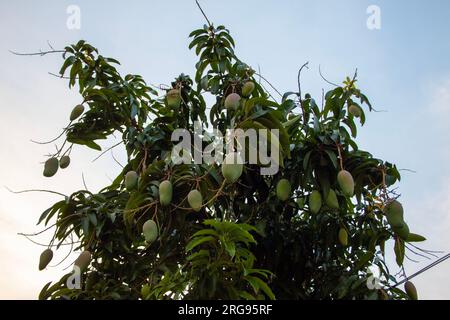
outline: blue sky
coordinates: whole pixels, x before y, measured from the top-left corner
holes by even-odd
[[[405,171],[400,186],[406,216],[412,230],[428,237],[425,248],[450,251],[450,185],[449,152],[450,106],[450,3],[445,0],[423,1],[368,1],[356,0],[334,1],[201,1],[210,19],[216,24],[225,24],[231,31],[237,43],[236,52],[241,59],[256,68],[282,92],[296,89],[297,70],[306,61],[310,61],[310,69],[303,72],[303,92],[310,92],[320,100],[321,90],[330,88],[319,76],[318,65],[329,80],[340,82],[358,67],[360,88],[367,93],[376,109],[388,111],[369,114],[366,126],[360,129],[359,145],[378,157],[397,163],[399,168],[415,170],[415,174]],[[83,38],[95,46],[105,55],[116,58],[122,62],[121,72],[142,74],[149,84],[168,83],[181,72],[193,74],[196,57],[188,48],[190,31],[203,25],[204,20],[193,1],[41,1],[0,1],[0,120],[0,148],[2,152],[1,183],[15,189],[34,188],[49,188],[69,193],[81,184],[81,171],[85,174],[89,186],[95,190],[104,184],[120,170],[111,159],[105,158],[93,163],[94,152],[77,149],[70,170],[50,180],[42,178],[40,161],[50,149],[29,143],[29,139],[49,139],[63,126],[72,107],[81,101],[75,91],[69,91],[66,83],[47,74],[59,70],[61,59],[58,55],[39,57],[17,57],[10,54],[9,49],[28,52],[47,48],[47,40],[57,49]],[[17,236],[17,232],[33,231],[38,215],[56,199],[46,195],[12,195],[2,189],[0,193],[0,253],[11,255],[12,263],[2,262],[0,276],[0,298],[35,298],[37,290],[44,284],[62,273],[57,267],[40,274],[35,266],[41,249]],[[414,280],[422,298],[450,298],[450,287],[442,285],[450,281],[450,260]],[[66,26],[67,6],[78,5],[81,11],[81,30],[69,30]],[[369,5],[378,5],[381,11],[381,30],[369,30],[365,24],[368,17],[366,10]],[[406,269],[410,274],[428,262],[424,261],[418,264],[409,263]]]

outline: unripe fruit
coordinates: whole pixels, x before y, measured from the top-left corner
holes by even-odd
[[[188,195],[188,202],[192,209],[197,212],[201,210],[202,206],[203,200],[202,194],[197,190],[192,190]]]
[[[242,159],[238,153],[229,153],[225,158],[221,168],[222,174],[227,183],[233,183],[237,181],[242,174],[243,170],[243,163]]]
[[[397,226],[393,226],[392,228],[393,230],[401,239],[406,240],[408,239],[409,234],[410,234],[408,225],[405,223],[401,224],[403,225]]]
[[[176,89],[171,89],[166,95],[166,97],[167,103],[170,108],[176,109],[180,106],[181,100],[181,98],[180,91]]]
[[[341,170],[338,174],[337,179],[339,185],[344,195],[348,197],[352,197],[354,193],[354,181],[352,176],[349,172],[345,170]]]
[[[305,200],[302,196],[302,198],[297,198],[296,202],[299,208],[303,208],[305,204]]]
[[[286,179],[281,179],[278,183],[276,187],[276,192],[278,199],[282,201],[286,201],[290,197],[291,193],[291,186],[290,182]]]
[[[337,196],[334,190],[330,189],[330,190],[327,197],[326,202],[327,206],[334,209],[339,209],[339,203],[337,197]]]
[[[385,206],[384,211],[387,218],[388,222],[391,226],[392,227],[401,227],[404,222],[404,212],[401,203],[396,200],[390,202]]]
[[[232,93],[228,95],[225,100],[225,108],[231,110],[236,110],[239,106],[241,97],[236,93]]]
[[[55,175],[58,170],[59,164],[59,163],[58,159],[53,157],[49,159],[45,162],[43,174],[46,177],[51,177]]]
[[[141,295],[144,300],[150,293],[150,286],[146,284],[142,286],[141,291]]]
[[[156,240],[158,236],[158,228],[156,223],[152,220],[148,220],[143,224],[142,231],[143,229],[143,234],[145,238],[146,241],[150,243]]]
[[[170,204],[172,200],[173,193],[173,189],[172,184],[169,180],[164,180],[166,181],[161,182],[159,186],[159,196],[160,202],[162,206],[166,206]]]
[[[69,156],[65,156],[61,157],[61,158],[59,162],[59,166],[62,170],[63,169],[67,168],[70,164],[70,160],[71,160]]]
[[[409,281],[407,281],[404,286],[405,290],[405,291],[411,300],[418,300],[418,297],[417,290],[413,283]]]
[[[84,111],[84,106],[80,104],[80,105],[75,106],[72,111],[70,115],[70,121],[73,121],[80,117]]]
[[[130,191],[134,189],[137,186],[138,182],[138,174],[134,171],[129,171],[125,176],[125,186],[128,191]]]
[[[53,251],[50,249],[46,249],[41,253],[39,261],[39,270],[41,271],[46,268],[48,264],[49,264],[53,257]]]
[[[344,229],[346,228],[341,228],[339,231],[338,237],[339,241],[342,246],[347,246],[348,244],[348,235],[346,230]]]
[[[252,93],[255,88],[255,86],[254,82],[250,81],[248,81],[243,85],[242,90],[242,96],[245,97],[249,97]]]
[[[322,197],[319,191],[315,190],[316,191],[313,191],[309,197],[309,205],[310,211],[314,214],[318,213],[320,210],[322,206]]]
[[[90,252],[86,250],[87,251],[83,251],[75,261],[74,265],[78,267],[80,270],[81,271],[85,270],[89,265],[91,261],[92,257],[92,256]]]
[[[348,109],[349,113],[353,115],[354,117],[359,118],[361,115],[361,110],[359,106],[355,105],[351,105]]]

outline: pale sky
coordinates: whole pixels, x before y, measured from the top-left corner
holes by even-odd
[[[450,159],[450,40],[450,2],[444,0],[426,1],[388,0],[302,1],[205,1],[201,3],[211,20],[228,27],[236,41],[236,52],[241,59],[256,68],[282,92],[296,90],[297,69],[308,60],[311,68],[303,73],[303,92],[310,92],[319,99],[322,88],[329,89],[317,73],[319,64],[326,77],[338,83],[358,67],[360,88],[367,93],[375,108],[386,112],[368,114],[367,124],[360,130],[358,141],[361,147],[376,156],[416,172],[402,171],[403,178],[398,187],[411,231],[426,236],[429,240],[420,247],[450,252],[450,170],[447,164]],[[66,81],[50,76],[48,72],[58,72],[62,62],[61,55],[38,57],[20,57],[11,55],[8,50],[32,52],[47,48],[47,40],[57,49],[85,38],[105,55],[116,58],[122,63],[121,72],[141,74],[149,84],[167,84],[180,73],[193,74],[196,57],[188,48],[190,31],[203,25],[204,20],[193,1],[85,1],[18,0],[0,2],[0,147],[2,158],[0,172],[0,299],[35,299],[46,282],[58,279],[73,260],[66,261],[62,265],[39,272],[37,267],[41,248],[16,234],[40,231],[36,223],[42,211],[61,198],[46,194],[10,194],[3,186],[16,190],[31,189],[49,189],[69,194],[83,187],[81,175],[85,176],[88,187],[96,192],[121,170],[109,155],[91,163],[99,153],[75,146],[71,166],[51,179],[42,177],[42,160],[55,147],[32,144],[29,139],[46,140],[55,137],[66,124],[70,110],[81,101],[75,90],[69,91]],[[420,297],[424,299],[450,299],[450,260],[414,279]],[[69,30],[65,24],[69,16],[66,11],[69,5],[78,5],[81,13],[81,29]],[[370,5],[378,5],[381,15],[381,29],[368,30],[366,23],[369,16],[366,11]],[[406,270],[409,275],[431,262],[417,256],[420,263],[406,262]],[[66,255],[63,250],[56,253],[52,265],[58,262]],[[115,155],[124,162],[125,156],[118,150]],[[103,146],[111,146],[113,141],[106,141]],[[38,240],[46,242],[46,235]]]

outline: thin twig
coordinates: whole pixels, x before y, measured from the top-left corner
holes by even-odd
[[[264,77],[260,74],[255,72],[255,75],[259,76],[259,77],[267,83],[280,97],[284,97],[283,96],[269,81]]]
[[[329,84],[334,86],[339,87],[339,85],[332,82],[326,79],[323,75],[321,71],[321,67],[319,64],[319,73],[322,79]]]
[[[35,55],[43,56],[47,54],[56,53],[64,53],[67,51],[63,50],[58,50],[42,51],[35,53],[21,53],[10,50],[9,51],[9,52],[15,55],[22,56],[37,56]]]
[[[16,194],[26,193],[33,192],[45,192],[54,194],[59,195],[64,197],[68,197],[67,196],[61,193],[55,191],[49,190],[33,189],[18,191],[14,191],[9,188],[10,187],[4,186],[9,192]]]
[[[120,141],[120,142],[110,147],[103,152],[97,157],[91,162],[95,162],[97,160],[106,153],[116,147],[123,143],[123,141]]]
[[[209,26],[212,27],[212,25],[210,21],[206,15],[198,1],[199,0],[196,0],[196,3],[202,14],[206,20]]]
[[[53,139],[49,141],[43,142],[33,140],[29,140],[32,142],[36,144],[38,144],[43,145],[52,143],[59,139],[59,138],[63,136],[67,129],[68,128],[64,128],[64,129],[60,135]],[[69,123],[69,127],[70,125],[72,123]]]

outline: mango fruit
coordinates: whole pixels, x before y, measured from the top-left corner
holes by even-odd
[[[298,199],[297,197],[296,202],[299,208],[302,208],[300,209],[304,208],[305,203],[305,199],[302,197],[299,198]]]
[[[309,205],[310,211],[314,214],[318,213],[320,210],[322,206],[322,197],[319,191],[315,190],[316,191],[313,191],[309,197]]]
[[[344,195],[348,197],[352,197],[354,193],[354,181],[352,176],[349,172],[345,170],[341,170],[338,174],[337,179],[339,185]]]
[[[330,190],[326,199],[326,201],[325,201],[327,206],[333,209],[339,209],[339,203],[337,197],[337,196],[334,190],[330,189]]]
[[[345,228],[340,228],[338,235],[338,237],[339,241],[342,246],[347,246],[348,244],[348,234]]]
[[[71,112],[70,117],[70,121],[73,121],[80,117],[84,111],[84,106],[80,104],[80,105],[75,106]]]
[[[147,242],[151,243],[157,239],[158,235],[158,228],[156,223],[152,220],[147,220],[143,225],[142,230],[144,237]]]
[[[227,183],[233,183],[237,181],[240,177],[242,174],[243,170],[243,166],[242,159],[238,153],[236,153],[232,152],[227,155],[224,160],[221,168],[222,174]]]
[[[251,95],[255,88],[255,85],[253,81],[248,81],[246,82],[245,82],[242,88],[242,96],[247,98]]]
[[[159,186],[159,196],[160,202],[162,206],[166,206],[170,204],[172,200],[173,193],[173,189],[172,184],[169,180],[164,180],[166,181],[162,181]]]
[[[278,183],[276,187],[276,194],[279,200],[284,201],[285,201],[290,198],[291,192],[291,185],[288,179],[281,179]]]
[[[353,115],[355,118],[359,118],[361,115],[361,110],[359,106],[355,105],[351,105],[348,109],[349,113]]]
[[[138,174],[134,171],[129,171],[125,176],[125,186],[128,191],[130,191],[137,187],[138,181]]]
[[[386,216],[388,222],[391,226],[392,227],[401,227],[404,222],[404,212],[401,203],[396,200],[393,200],[386,205],[384,209],[384,212]]]
[[[46,249],[41,253],[39,261],[39,270],[41,271],[46,268],[51,261],[53,257],[53,251],[50,249]]]
[[[75,261],[74,265],[78,267],[81,271],[84,271],[89,265],[91,261],[92,257],[91,252],[86,250],[82,252]]]
[[[410,233],[408,225],[404,222],[403,223],[403,224],[399,226],[392,226],[393,231],[402,239],[405,240],[407,240]]]
[[[70,164],[70,160],[71,160],[69,156],[66,155],[66,156],[61,157],[60,161],[59,162],[59,166],[62,170],[63,169],[67,168]]]
[[[416,287],[414,285],[411,281],[407,281],[404,286],[405,290],[405,291],[410,299],[413,300],[418,300],[418,296]]]
[[[167,104],[170,108],[175,109],[179,108],[179,107],[181,103],[181,97],[180,90],[176,89],[172,89],[166,94],[166,98]]]
[[[141,295],[143,299],[147,299],[146,298],[150,293],[151,290],[149,285],[147,284],[146,284],[142,286],[141,291]]]
[[[231,93],[226,97],[225,102],[224,104],[226,109],[231,110],[235,110],[239,107],[241,98],[237,93]]]
[[[189,192],[188,197],[188,202],[192,209],[197,212],[201,210],[203,202],[203,198],[201,193],[197,190],[193,190]]]
[[[43,175],[46,177],[51,177],[55,175],[58,170],[59,166],[59,162],[57,158],[53,157],[51,158],[50,158],[45,162],[44,167]]]

